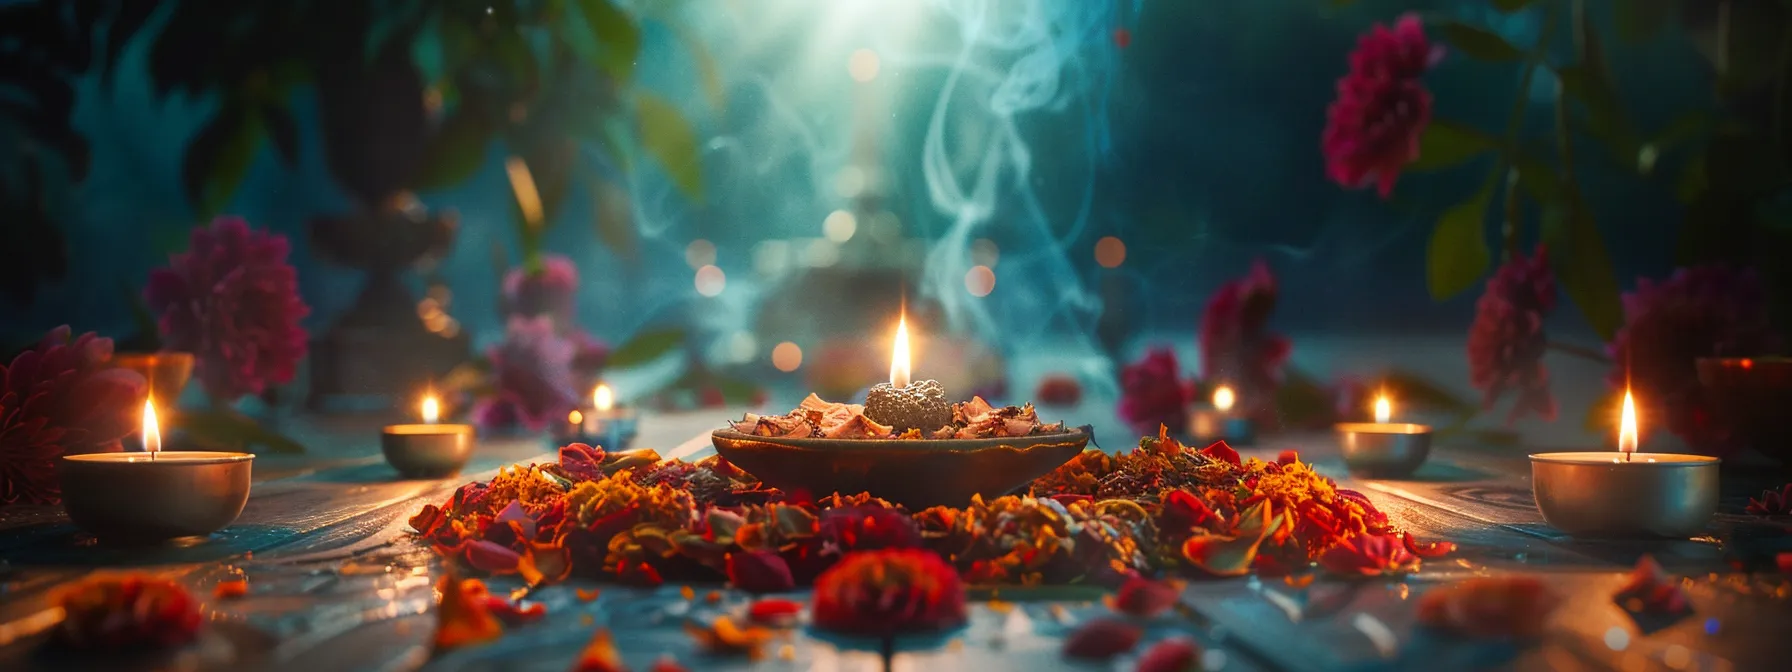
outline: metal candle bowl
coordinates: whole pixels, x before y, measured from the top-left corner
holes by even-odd
[[[381,439],[381,448],[386,461],[402,475],[411,478],[439,478],[457,474],[470,458],[474,441],[474,427],[464,424],[405,424],[384,427]]]
[[[1719,497],[1719,459],[1693,455],[1636,453],[1627,462],[1621,452],[1598,452],[1531,454],[1533,491],[1538,509],[1548,524],[1571,535],[1587,537],[1685,537],[1702,532],[1717,508]]]
[[[148,453],[111,453],[62,456],[58,469],[64,507],[73,523],[102,540],[121,543],[151,543],[209,534],[231,524],[243,510],[250,492],[253,455],[244,453],[187,451],[159,452],[153,461]]]
[[[1348,469],[1354,475],[1370,478],[1401,478],[1412,474],[1427,460],[1431,444],[1432,431],[1429,426],[1407,423],[1340,423],[1336,427],[1339,437],[1342,455]]]

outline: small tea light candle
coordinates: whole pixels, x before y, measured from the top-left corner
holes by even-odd
[[[910,430],[932,432],[950,423],[952,419],[951,405],[946,398],[946,391],[939,382],[931,379],[911,381],[911,359],[906,318],[904,314],[900,316],[893,343],[889,383],[877,383],[867,392],[864,413],[867,418],[890,426],[899,433]]]
[[[1223,440],[1234,445],[1248,445],[1254,442],[1254,425],[1249,418],[1233,415],[1232,410],[1236,403],[1236,394],[1232,388],[1223,384],[1215,387],[1210,404],[1194,404],[1189,407],[1187,417],[1187,433],[1197,444]]]
[[[1377,396],[1374,407],[1374,423],[1341,423],[1336,426],[1345,463],[1351,474],[1372,478],[1402,478],[1415,472],[1427,459],[1431,442],[1432,428],[1426,425],[1392,422],[1392,404],[1386,394]]]
[[[390,425],[383,429],[381,440],[382,451],[388,463],[402,475],[412,478],[439,478],[457,474],[469,459],[474,444],[475,432],[473,426],[466,424],[439,423],[440,403],[433,395],[427,395],[420,404],[420,413],[423,423]]]
[[[637,433],[638,415],[634,409],[617,404],[612,387],[600,382],[593,390],[590,406],[570,411],[564,426],[555,433],[556,440],[562,444],[578,442],[600,447],[611,452],[619,452],[627,449]]]
[[[1618,432],[1618,452],[1574,452],[1531,454],[1533,494],[1540,513],[1548,524],[1571,535],[1586,537],[1687,537],[1702,532],[1718,507],[1720,459],[1709,456],[1637,452],[1639,440],[1637,415],[1630,390],[1625,391]]]
[[[145,402],[141,433],[144,452],[86,454],[61,457],[58,472],[62,488],[63,505],[72,522],[103,541],[117,543],[151,543],[208,535],[232,523],[241,513],[250,493],[252,453],[200,451],[164,451],[153,399]]]

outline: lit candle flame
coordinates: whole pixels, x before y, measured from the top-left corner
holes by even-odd
[[[890,371],[890,384],[897,388],[906,388],[910,383],[910,357],[908,336],[906,326],[906,317],[902,316],[899,321],[894,344],[892,361]]]
[[[594,408],[600,411],[610,411],[614,406],[614,397],[612,389],[606,384],[598,384],[594,390],[593,395],[593,400]]]
[[[1221,385],[1214,390],[1212,397],[1212,403],[1215,408],[1222,412],[1227,412],[1232,408],[1236,401],[1236,397],[1234,392],[1229,386]]]
[[[1627,388],[1623,401],[1618,439],[1618,449],[1627,454],[1634,453],[1638,447],[1638,426],[1634,402],[1629,390]]]
[[[438,422],[440,414],[440,410],[439,401],[433,396],[426,396],[421,404],[420,413],[424,422],[428,424],[434,424]]]
[[[1392,412],[1391,403],[1385,395],[1383,396],[1378,396],[1374,405],[1374,414],[1375,422],[1380,423],[1387,423],[1391,420]]]
[[[575,409],[569,412],[568,419],[569,424],[576,425],[582,424],[583,420],[583,415],[580,410]]]
[[[142,426],[143,443],[145,451],[153,454],[162,450],[162,443],[159,431],[159,425],[153,403],[153,399],[147,399],[145,403]]]

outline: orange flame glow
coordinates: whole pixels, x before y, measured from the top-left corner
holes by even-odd
[[[1233,390],[1229,386],[1221,385],[1214,390],[1212,398],[1212,403],[1215,408],[1222,412],[1227,412],[1236,404],[1236,396]]]
[[[1391,420],[1392,414],[1392,409],[1390,400],[1384,395],[1377,397],[1374,406],[1374,414],[1375,422],[1380,423],[1387,423]]]
[[[599,383],[594,390],[593,395],[593,402],[595,410],[604,411],[610,411],[614,406],[614,395],[612,389],[606,384]]]
[[[890,371],[890,384],[894,387],[901,388],[909,386],[911,376],[910,363],[909,341],[906,326],[906,318],[904,314],[899,320],[898,328],[896,332]]]
[[[1626,389],[1623,401],[1618,439],[1618,447],[1620,451],[1627,453],[1635,453],[1638,447],[1638,422],[1633,399],[1630,390]]]
[[[424,422],[428,424],[434,424],[438,422],[440,414],[440,407],[439,402],[433,395],[425,397],[421,404],[420,414]]]
[[[145,451],[152,453],[161,451],[162,444],[157,417],[153,404],[153,399],[146,399],[143,416],[142,429],[143,442]]]

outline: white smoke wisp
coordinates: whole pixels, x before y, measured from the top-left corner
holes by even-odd
[[[1096,169],[1110,147],[1106,102],[1120,61],[1110,35],[1122,24],[1122,4],[1103,0],[1060,1],[934,0],[959,24],[962,43],[931,112],[923,145],[922,170],[932,208],[950,222],[942,235],[930,245],[922,275],[921,292],[942,305],[950,327],[969,330],[991,343],[1001,343],[1010,351],[1049,339],[1053,349],[1100,369],[1103,361],[1092,335],[1102,302],[1083,283],[1068,253],[1089,223]],[[1018,122],[1026,114],[1080,114],[1082,137],[1053,145],[1053,161],[1076,160],[1086,168],[1074,186],[1046,185],[1054,189],[1074,188],[1080,195],[1080,204],[1070,213],[1047,212],[1033,174],[1034,142],[1023,135]],[[962,281],[971,268],[970,243],[979,233],[999,229],[1006,240],[1028,241],[1002,258],[998,280],[1023,287],[984,298],[970,296]],[[1110,375],[1088,376],[1097,385],[1112,385]]]

